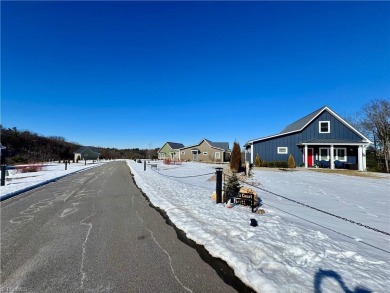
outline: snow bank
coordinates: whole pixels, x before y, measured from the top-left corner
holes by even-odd
[[[172,222],[187,234],[187,237],[202,245],[215,257],[221,258],[229,264],[241,280],[259,292],[332,292],[345,292],[349,290],[365,289],[374,292],[390,292],[389,237],[379,233],[292,203],[265,192],[258,192],[263,200],[266,213],[262,215],[251,213],[248,207],[239,206],[229,209],[222,204],[214,204],[209,197],[215,189],[215,182],[209,180],[211,175],[186,178],[182,177],[214,173],[216,165],[193,163],[184,163],[178,166],[167,166],[159,163],[158,172],[148,168],[143,172],[143,164],[127,161],[139,187],[147,194],[153,204],[166,211]],[[262,188],[306,203],[328,211],[388,231],[389,227],[389,180],[351,177],[340,175],[321,174],[308,171],[285,172],[271,171],[254,171],[255,179],[261,183]],[[255,218],[259,224],[258,228],[249,226],[250,218]]]

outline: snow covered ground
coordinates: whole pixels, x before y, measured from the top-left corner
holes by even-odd
[[[218,165],[195,163],[186,163],[168,166],[159,162],[157,171],[148,168],[143,172],[143,164],[127,161],[138,185],[147,195],[153,204],[165,210],[173,223],[187,234],[189,238],[202,245],[214,256],[225,260],[234,270],[236,275],[247,284],[260,292],[390,292],[390,237],[386,235],[299,205],[281,197],[286,197],[385,232],[390,233],[390,177],[384,174],[382,178],[369,178],[320,173],[304,170],[289,172],[269,170],[254,170],[253,181],[260,183],[260,189],[256,190],[262,199],[265,214],[253,214],[248,207],[238,206],[227,208],[222,204],[214,204],[209,197],[215,189],[215,181],[209,180]],[[31,173],[17,174],[11,173],[6,183],[0,190],[2,197],[86,168],[98,166],[98,164],[70,164],[66,172],[63,164],[51,163],[46,165],[44,171]],[[259,226],[255,227],[249,225],[251,218],[257,219]],[[190,177],[204,174],[208,175],[196,177]]]
[[[169,166],[159,163],[157,172],[150,168],[143,172],[143,164],[127,161],[139,187],[147,194],[153,204],[165,210],[173,223],[187,234],[189,238],[202,245],[214,256],[225,260],[234,270],[236,275],[247,284],[260,292],[390,292],[390,236],[297,204],[275,195],[280,195],[342,217],[388,233],[390,232],[390,177],[385,175],[381,178],[354,177],[336,174],[327,174],[304,170],[283,172],[278,170],[254,170],[254,181],[260,182],[262,190],[256,190],[263,201],[264,214],[252,214],[248,207],[238,206],[227,208],[222,204],[214,204],[209,197],[215,189],[215,181],[209,180],[217,165],[190,163]],[[257,219],[259,226],[253,227],[249,225],[251,218]],[[183,178],[182,177],[209,174],[204,176]],[[272,191],[274,195],[263,190]]]
[[[21,192],[46,183],[58,178],[65,176],[69,174],[82,171],[91,168],[98,166],[105,163],[104,161],[97,163],[87,162],[87,166],[83,160],[78,163],[71,163],[67,165],[67,170],[65,170],[65,164],[53,162],[40,164],[43,166],[42,171],[36,172],[25,173],[21,173],[14,169],[8,170],[8,176],[6,176],[5,185],[0,187],[0,198],[3,199],[13,195],[13,194]]]

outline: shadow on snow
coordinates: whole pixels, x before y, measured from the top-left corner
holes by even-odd
[[[326,293],[321,288],[322,281],[328,279],[332,279],[337,281],[341,289],[346,293],[371,293],[372,291],[366,288],[360,287],[355,288],[355,290],[350,290],[346,285],[342,278],[338,273],[331,270],[324,270],[320,269],[315,275],[314,282],[314,292],[317,293]]]

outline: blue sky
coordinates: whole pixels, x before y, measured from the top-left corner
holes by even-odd
[[[390,3],[386,2],[88,2],[7,2],[1,1],[1,122],[3,126],[29,130],[47,136],[63,136],[66,140],[85,145],[122,148],[158,148],[168,140],[192,146],[204,138],[214,141],[228,141],[231,146],[235,139],[242,145],[248,140],[278,133],[287,125],[325,105],[342,116],[356,113],[371,100],[378,98],[390,99]]]

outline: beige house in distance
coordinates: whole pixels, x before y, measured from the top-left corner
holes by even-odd
[[[225,162],[230,160],[231,151],[230,151],[228,142],[213,142],[206,139],[202,139],[200,143],[192,146],[184,147],[179,149],[179,157],[181,161],[189,161],[210,162]]]

